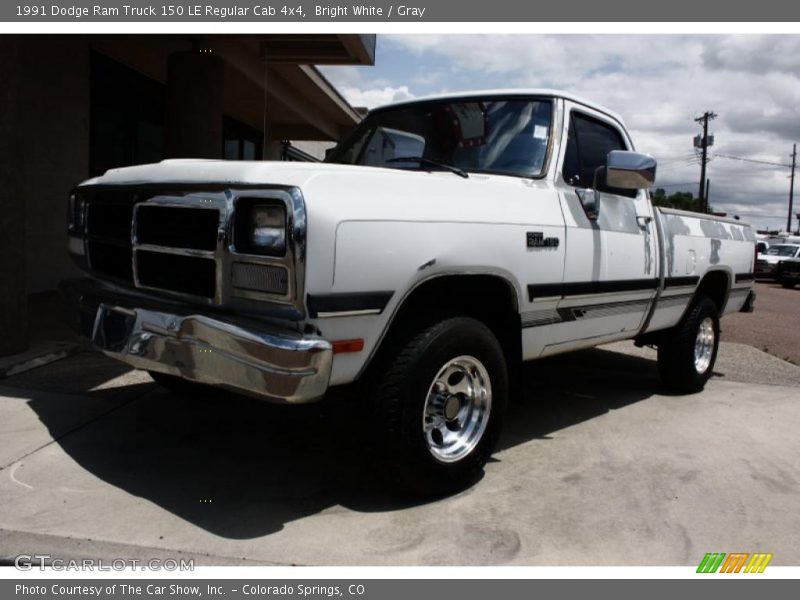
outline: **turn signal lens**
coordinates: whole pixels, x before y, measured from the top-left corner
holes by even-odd
[[[341,340],[332,342],[333,352],[334,354],[347,353],[354,353],[362,351],[364,347],[364,339],[352,339],[350,340]]]

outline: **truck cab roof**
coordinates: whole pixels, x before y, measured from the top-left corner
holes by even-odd
[[[513,88],[511,89],[498,89],[476,90],[438,94],[398,101],[382,105],[372,110],[376,111],[431,101],[470,99],[501,96],[514,97],[533,97],[531,96],[562,98],[588,107],[603,113],[614,119],[624,127],[624,121],[618,114],[599,104],[571,93],[560,90],[547,88]]]

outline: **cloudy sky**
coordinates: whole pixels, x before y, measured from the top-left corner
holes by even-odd
[[[719,154],[783,164],[791,163],[792,144],[800,141],[800,36],[552,35],[379,35],[375,67],[326,67],[322,70],[353,105],[373,107],[387,102],[438,93],[488,88],[543,87],[567,90],[603,104],[623,116],[638,149],[655,155],[659,160],[657,184],[671,192],[682,190],[697,193],[700,166],[692,146],[693,137],[701,130],[692,119],[711,109],[719,115],[709,129],[716,136],[707,173],[711,180],[710,202],[714,208],[738,215],[758,226],[786,227],[790,168],[741,161],[714,155]],[[794,213],[800,212],[800,203],[796,200]]]

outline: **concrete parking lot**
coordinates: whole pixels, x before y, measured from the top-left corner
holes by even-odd
[[[786,289],[774,281],[765,280],[757,282],[754,287],[757,293],[756,308],[755,313],[730,315],[723,321],[724,329],[723,339],[748,344],[797,365],[800,365],[800,336],[798,332],[798,323],[800,323],[800,285],[793,289]]]
[[[800,368],[742,344],[723,344],[716,375],[702,395],[669,396],[659,384],[652,351],[625,343],[531,364],[526,369],[526,399],[511,409],[502,443],[478,485],[454,497],[423,502],[398,497],[374,480],[359,440],[358,421],[345,405],[279,408],[242,397],[180,398],[158,388],[145,375],[91,353],[82,353],[0,382],[0,553],[6,559],[21,553],[46,552],[63,557],[195,557],[198,564],[358,564],[693,565],[708,551],[762,551],[775,553],[773,564],[800,564],[800,402]]]

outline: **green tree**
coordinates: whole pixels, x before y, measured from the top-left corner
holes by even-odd
[[[651,195],[652,202],[655,206],[659,206],[683,210],[699,212],[702,207],[699,199],[695,198],[690,192],[678,192],[668,195],[663,188],[657,188]]]

